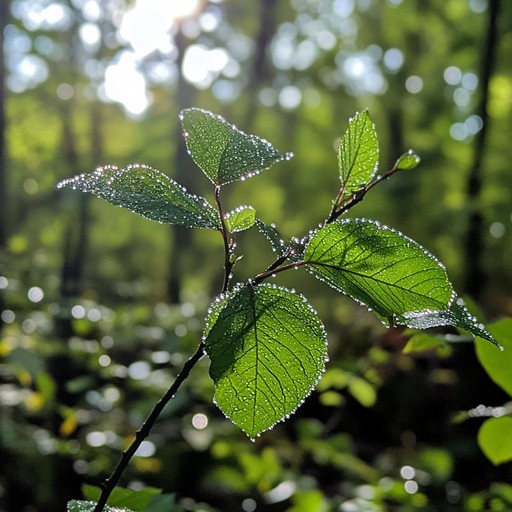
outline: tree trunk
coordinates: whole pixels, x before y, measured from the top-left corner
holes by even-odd
[[[246,93],[247,101],[247,109],[244,118],[243,128],[250,133],[254,124],[254,114],[257,110],[258,100],[258,88],[269,79],[268,51],[271,41],[276,29],[277,20],[275,14],[275,9],[277,5],[277,0],[260,0],[259,4],[260,6],[258,32],[255,37],[256,48],[249,72],[249,80]]]
[[[8,216],[7,199],[8,201],[7,186],[8,182],[7,171],[6,139],[5,135],[6,131],[6,98],[7,94],[6,87],[6,77],[4,47],[4,34],[9,16],[9,0],[2,0],[0,3],[0,250],[6,247],[8,234]]]
[[[170,255],[170,268],[167,289],[168,301],[175,304],[179,303],[182,289],[182,279],[185,263],[189,256],[192,238],[191,229],[180,226],[171,226],[172,245]],[[174,144],[176,148],[173,165],[175,172],[174,177],[176,181],[184,186],[189,190],[193,188],[193,182],[192,177],[194,172],[193,163],[187,152],[186,145],[182,136],[181,123],[176,123],[176,129],[173,133]],[[178,57],[177,61],[179,72],[176,95],[176,102],[179,111],[192,105],[195,97],[195,92],[191,85],[185,80],[181,72],[183,58],[187,43],[184,35],[178,30],[174,40],[178,51]]]
[[[497,23],[500,4],[500,0],[490,0],[488,10],[488,23],[486,41],[482,57],[480,76],[481,94],[479,103],[476,112],[481,118],[483,122],[482,128],[475,138],[473,162],[470,171],[467,184],[468,203],[470,208],[465,246],[466,274],[465,291],[475,299],[480,299],[485,286],[486,278],[483,262],[484,244],[484,222],[481,205],[481,197],[483,182],[483,160],[487,142],[489,118],[487,106],[489,95],[489,84],[494,68],[498,44]]]

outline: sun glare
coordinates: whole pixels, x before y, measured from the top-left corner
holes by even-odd
[[[174,24],[180,20],[198,13],[200,6],[200,0],[189,0],[185,1],[175,0],[137,0],[135,6],[124,15],[120,30],[120,36],[126,41],[130,43],[137,57],[141,58],[158,49],[169,40],[169,32]]]
[[[148,55],[157,50],[165,54],[169,54],[171,50],[171,31],[174,25],[180,20],[198,13],[201,6],[201,0],[137,0],[133,8],[124,14],[119,31],[119,36],[130,45],[133,51],[125,51],[117,63],[108,66],[105,74],[104,93],[109,100],[122,103],[127,112],[134,115],[141,115],[149,105],[149,99],[144,76],[138,69],[139,63]]]

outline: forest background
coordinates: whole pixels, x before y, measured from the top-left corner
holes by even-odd
[[[58,180],[108,164],[144,163],[160,170],[202,195],[211,195],[208,184],[186,153],[177,114],[192,105],[221,114],[246,132],[263,136],[283,151],[294,151],[294,158],[246,184],[234,184],[225,199],[229,207],[251,203],[265,222],[276,222],[286,236],[302,234],[323,219],[337,188],[336,143],[354,112],[368,107],[380,138],[382,171],[411,146],[422,158],[421,167],[384,183],[353,211],[355,216],[376,219],[416,239],[444,263],[455,287],[490,322],[512,313],[512,185],[510,136],[512,132],[512,3],[498,0],[324,0],[192,1],[3,0],[0,6],[2,41],[0,69],[0,359],[0,510],[61,511],[68,499],[80,497],[82,483],[96,484],[112,469],[118,454],[198,342],[208,305],[219,289],[222,277],[222,243],[214,234],[161,226],[74,191],[56,191]],[[310,277],[293,273],[276,281],[306,293],[327,324],[330,360],[324,380],[295,416],[252,443],[214,408],[206,359],[168,409],[128,471],[123,484],[135,488],[151,485],[175,494],[176,510],[389,510],[481,510],[473,507],[512,504],[511,465],[492,466],[479,449],[476,435],[489,406],[503,405],[509,398],[484,374],[468,337],[424,352],[403,352],[408,336],[398,329],[386,330],[364,309],[326,289],[318,289]],[[272,259],[257,232],[241,235],[245,280]]]

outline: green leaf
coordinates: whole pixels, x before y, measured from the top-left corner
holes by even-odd
[[[425,329],[433,327],[449,325],[460,329],[491,342],[498,347],[500,347],[499,343],[491,333],[487,331],[483,325],[472,315],[469,312],[461,299],[456,299],[447,309],[434,311],[429,311],[417,313],[410,313],[405,315],[404,324],[412,328],[421,329]],[[497,350],[494,347],[493,351]]]
[[[374,125],[367,111],[365,111],[358,113],[349,121],[349,125],[347,130],[340,140],[338,151],[338,165],[341,181],[344,188],[345,196],[349,196],[371,181],[378,169],[379,148],[377,136]]]
[[[399,323],[405,323],[405,315],[414,312],[423,312],[448,308],[453,296],[453,291],[445,270],[441,263],[417,243],[397,231],[365,219],[344,219],[322,227],[313,235],[306,249],[304,258],[312,274],[335,289],[348,295],[373,310],[382,317],[390,318]]]
[[[256,219],[255,224],[258,229],[267,239],[270,243],[273,251],[280,256],[284,256],[287,251],[287,246],[274,224],[268,225],[264,223],[259,219]]]
[[[500,498],[505,501],[509,509],[512,504],[512,485],[501,482],[493,482],[491,485],[490,490],[493,496],[496,496]]]
[[[67,507],[67,512],[93,512],[96,505],[95,502],[79,500],[73,500],[68,502]],[[105,506],[102,512],[136,512],[126,508],[114,508],[109,506]]]
[[[254,225],[256,220],[256,210],[251,206],[241,206],[237,208],[226,214],[225,218],[226,226],[230,232],[239,232],[248,229]]]
[[[395,169],[406,170],[411,170],[417,167],[421,161],[420,157],[410,148],[406,153],[402,154],[398,159],[395,164]]]
[[[106,200],[115,205],[126,208],[151,220],[189,227],[220,229],[220,223],[217,211],[210,205],[206,199],[191,194],[183,187],[159,171],[145,165],[136,164],[120,169],[115,166],[107,166],[99,168],[92,173],[79,175],[59,182],[56,188],[62,188],[66,187],[84,192],[88,192]]]
[[[431,350],[436,352],[439,357],[447,357],[451,352],[451,348],[444,338],[430,335],[424,332],[418,332],[409,339],[403,350],[404,353],[416,353]]]
[[[132,512],[144,512],[152,500],[155,496],[161,496],[161,490],[153,487],[144,487],[143,489],[135,490],[127,488],[116,487],[113,490],[108,500],[109,505],[118,509],[122,509],[129,506]],[[99,499],[101,493],[101,489],[97,487],[89,485],[83,485],[82,490],[86,498],[96,501]]]
[[[161,494],[152,497],[148,505],[144,510],[144,512],[171,512],[178,508],[175,504],[175,494]],[[181,508],[178,510],[182,510]]]
[[[348,385],[348,389],[350,393],[359,403],[365,407],[371,407],[376,404],[377,398],[377,394],[375,388],[367,381],[357,376],[353,376],[350,380]]]
[[[492,380],[512,397],[512,375],[511,371],[512,365],[512,318],[504,318],[490,325],[489,330],[493,338],[497,339],[504,350],[502,351],[497,350],[482,339],[476,338],[475,346],[478,359]]]
[[[287,508],[287,512],[320,512],[329,510],[329,506],[327,502],[327,499],[321,491],[316,489],[310,489],[304,490],[300,489],[293,493],[292,498],[293,506]]]
[[[224,414],[252,438],[257,436],[294,412],[314,387],[323,371],[327,355],[326,336],[323,326],[316,313],[303,297],[287,289],[265,284],[254,286],[249,284],[235,290],[214,304],[209,315],[205,333],[206,351],[211,360],[210,373],[215,385],[215,401]]]
[[[369,382],[357,376],[350,372],[337,368],[331,368],[325,372],[321,380],[317,386],[317,390],[321,392],[332,388],[339,389],[347,388],[351,395],[365,407],[370,407],[375,404],[377,397],[375,389]]]
[[[185,140],[190,154],[195,162],[211,181],[214,185],[221,186],[236,180],[244,180],[257,174],[275,163],[292,157],[291,153],[283,154],[276,149],[267,141],[256,136],[246,134],[222,118],[208,111],[193,108],[183,110],[180,114]]]
[[[478,444],[487,457],[495,466],[512,460],[512,417],[506,416],[495,418],[490,418],[483,423],[478,434]]]

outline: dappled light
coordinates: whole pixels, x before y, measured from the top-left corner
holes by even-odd
[[[91,511],[111,491],[105,511],[249,512],[509,510],[512,506],[512,377],[512,186],[510,134],[512,130],[511,2],[504,0],[407,1],[401,0],[0,0],[1,64],[0,111],[0,510],[28,512]],[[125,462],[120,483],[106,480]]]

